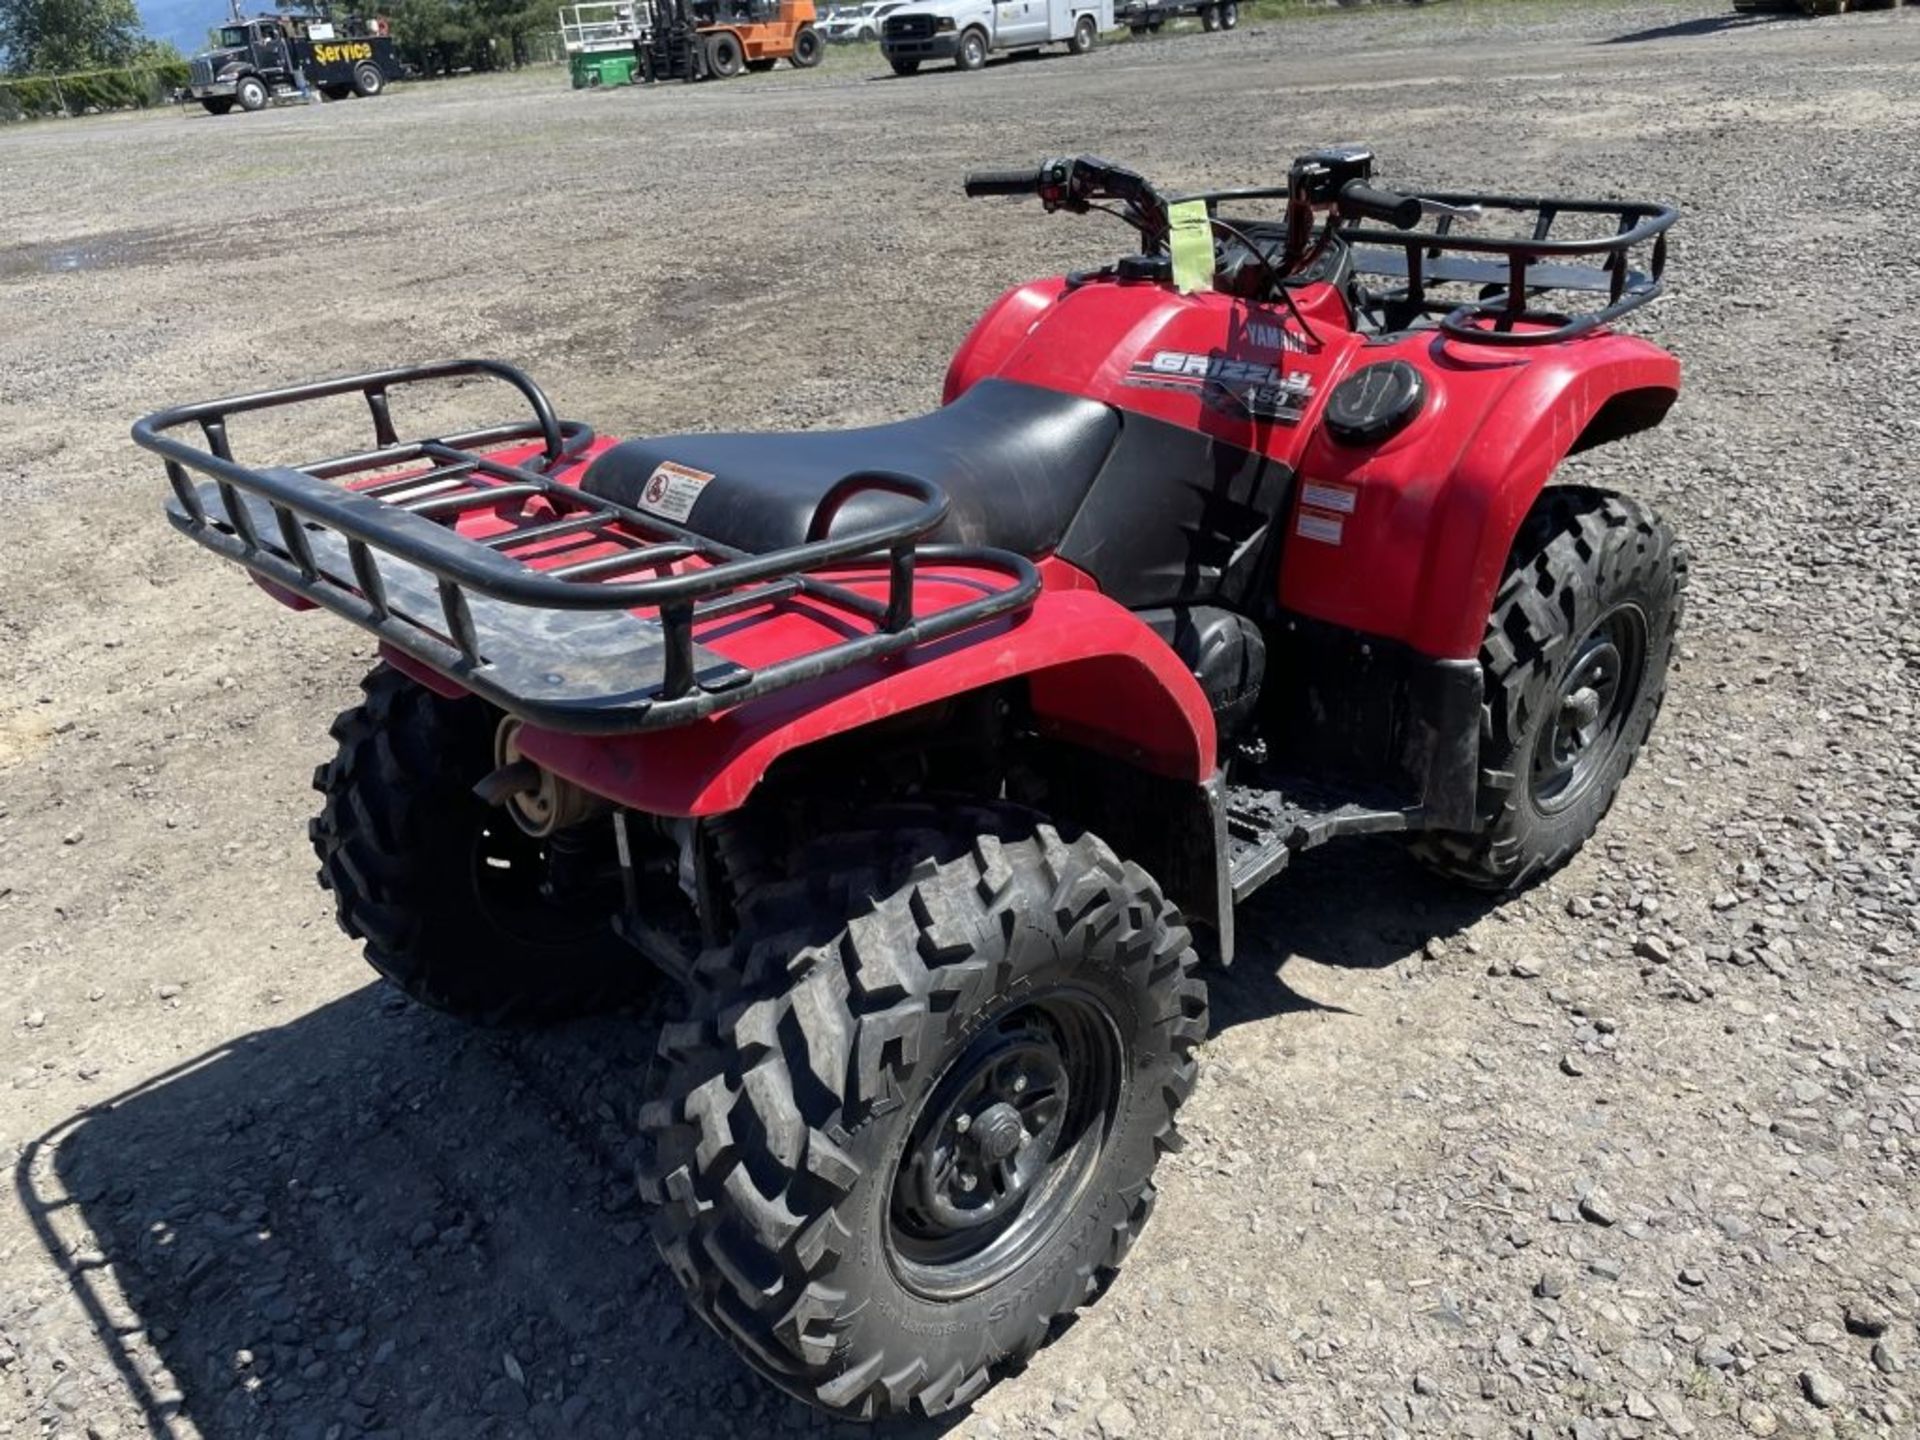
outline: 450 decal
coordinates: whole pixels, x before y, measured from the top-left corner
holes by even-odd
[[[1259,361],[1162,349],[1130,366],[1125,383],[1139,387],[1197,392],[1207,403],[1258,419],[1294,424],[1301,419],[1306,403],[1314,393],[1310,375],[1300,370],[1283,376],[1275,365]]]

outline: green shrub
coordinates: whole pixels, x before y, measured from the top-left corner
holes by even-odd
[[[166,103],[172,93],[188,84],[188,67],[185,61],[162,61],[133,68],[91,71],[57,76],[34,76],[0,81],[0,122],[143,108]]]

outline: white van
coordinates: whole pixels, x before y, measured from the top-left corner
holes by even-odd
[[[1101,32],[1114,27],[1113,0],[916,0],[886,17],[881,36],[882,50],[897,75],[912,75],[926,61],[952,60],[959,70],[980,70],[990,53],[1034,49],[1047,44],[1065,43],[1073,54],[1084,54],[1093,48]]]

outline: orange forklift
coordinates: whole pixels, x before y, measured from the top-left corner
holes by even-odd
[[[814,0],[648,0],[653,24],[634,42],[639,61],[637,78],[645,83],[674,79],[689,81],[730,78],[746,71],[767,71],[783,58],[798,69],[812,68],[822,59],[824,44],[814,25]]]

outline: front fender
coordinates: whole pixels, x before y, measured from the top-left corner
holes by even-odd
[[[949,404],[981,378],[996,374],[1054,303],[1067,291],[1063,277],[1028,283],[1003,293],[974,325],[952,357],[943,385],[942,404]]]
[[[649,814],[689,817],[721,814],[740,807],[775,760],[803,746],[961,694],[1026,677],[1036,721],[1050,733],[1118,756],[1151,772],[1201,784],[1215,769],[1216,738],[1211,710],[1195,679],[1167,645],[1132,613],[1091,589],[1057,587],[1066,567],[1046,567],[1049,584],[1030,609],[885,660],[855,667],[684,726],[615,737],[588,737],[525,726],[516,741],[523,756],[596,794]]]
[[[1301,614],[1407,644],[1438,658],[1474,659],[1515,534],[1535,499],[1564,458],[1583,441],[1657,422],[1679,390],[1679,363],[1671,354],[1635,336],[1602,334],[1528,352],[1452,343],[1428,334],[1356,356],[1356,365],[1398,357],[1418,366],[1429,392],[1421,414],[1399,435],[1378,447],[1350,447],[1318,433],[1305,450],[1282,566],[1282,604]]]

